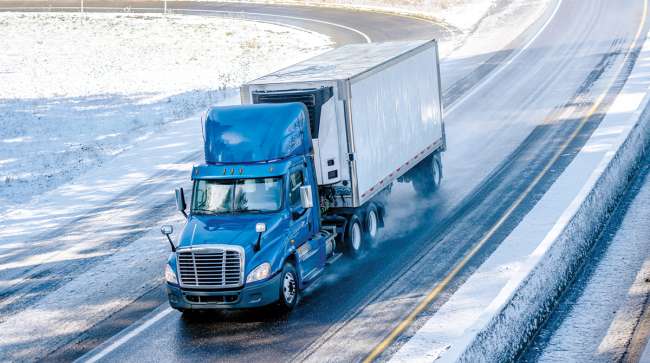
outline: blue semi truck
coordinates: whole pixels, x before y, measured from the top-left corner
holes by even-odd
[[[165,270],[166,285],[170,306],[181,311],[251,308],[270,305],[289,311],[297,304],[301,291],[319,279],[328,264],[345,254],[357,258],[377,240],[389,208],[388,199],[392,184],[397,181],[411,182],[418,193],[428,196],[438,188],[442,177],[442,153],[446,148],[442,111],[437,43],[433,40],[347,45],[255,80],[241,87],[242,105],[211,108],[203,119],[205,163],[193,167],[191,174],[193,184],[188,208],[184,189],[176,189],[176,204],[187,220],[175,244],[172,240],[173,227],[169,225],[161,227],[172,248]]]

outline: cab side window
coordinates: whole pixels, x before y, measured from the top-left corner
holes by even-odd
[[[291,173],[289,179],[290,177],[289,188],[290,188],[289,195],[290,204],[292,207],[300,204],[301,201],[300,196],[300,188],[304,183],[303,171],[299,170]]]

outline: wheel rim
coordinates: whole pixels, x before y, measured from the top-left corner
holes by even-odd
[[[285,274],[283,281],[283,293],[285,301],[289,304],[292,304],[296,296],[296,287],[295,278],[291,272]]]
[[[352,246],[355,251],[359,250],[361,245],[361,230],[358,222],[355,222],[352,227],[351,230],[351,238]]]
[[[370,210],[368,214],[368,234],[369,234],[371,238],[375,238],[377,233],[377,224],[378,226],[376,213],[374,210]]]

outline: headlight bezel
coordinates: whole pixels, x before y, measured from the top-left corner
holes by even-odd
[[[247,275],[246,279],[246,283],[253,283],[263,281],[269,278],[271,274],[271,266],[269,262],[264,262],[256,267]]]
[[[164,273],[165,281],[168,283],[178,285],[178,280],[177,275],[173,269],[170,264],[166,264]]]

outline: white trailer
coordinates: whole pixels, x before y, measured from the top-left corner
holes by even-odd
[[[242,104],[261,103],[302,102],[308,107],[314,151],[314,161],[320,192],[328,207],[341,208],[360,207],[387,187],[398,178],[413,180],[417,189],[424,191],[428,182],[434,190],[442,175],[440,153],[446,149],[444,126],[442,115],[440,75],[437,44],[435,40],[346,45],[252,81],[241,87]],[[416,175],[415,165],[424,170]],[[424,176],[418,185],[417,175]]]

